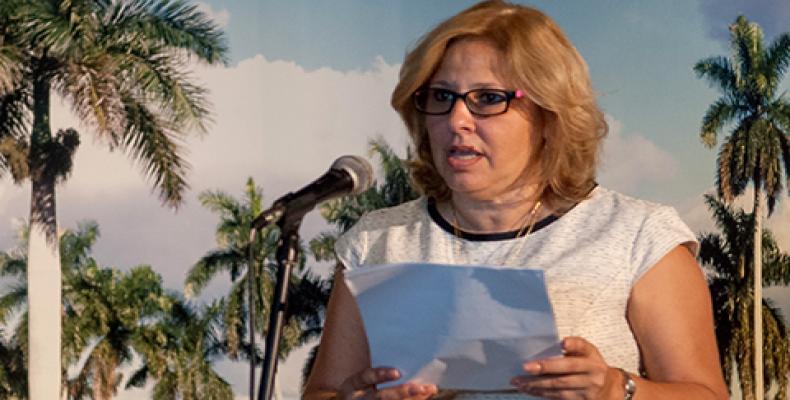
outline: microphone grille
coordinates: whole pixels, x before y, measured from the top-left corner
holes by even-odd
[[[345,155],[335,160],[330,168],[330,169],[346,171],[353,180],[353,188],[349,194],[353,195],[357,195],[365,191],[371,187],[373,182],[373,170],[369,162],[365,159],[361,157],[353,155]]]

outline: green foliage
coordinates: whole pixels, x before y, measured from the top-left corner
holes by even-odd
[[[205,310],[188,307],[181,299],[163,289],[161,276],[149,266],[141,265],[124,272],[114,268],[101,267],[92,256],[92,248],[100,235],[96,222],[83,222],[74,230],[65,230],[60,237],[63,290],[62,302],[64,315],[62,333],[62,366],[77,370],[70,379],[64,379],[64,390],[70,399],[92,398],[107,399],[114,397],[124,377],[120,372],[121,367],[129,366],[135,354],[142,355],[143,369],[151,369],[150,363],[164,362],[187,369],[188,380],[174,380],[159,369],[151,375],[160,391],[171,383],[177,387],[169,388],[176,394],[191,390],[177,385],[190,385],[205,389],[207,393],[224,393],[230,390],[226,382],[221,380],[211,366],[224,339],[215,335],[216,327],[211,307]],[[10,341],[0,341],[0,358],[5,362],[0,371],[0,397],[8,398],[14,393],[22,398],[26,396],[27,320],[26,257],[24,249],[27,245],[27,226],[20,230],[17,248],[0,253],[0,275],[13,280],[10,286],[0,297],[0,321],[8,326],[18,316],[19,320]],[[188,362],[182,359],[197,346],[187,340],[197,341],[201,334],[212,339],[212,351],[191,353]],[[130,380],[126,386],[145,381],[138,375],[135,380]],[[159,339],[152,348],[151,335]],[[4,376],[14,377],[15,381],[3,380]],[[6,349],[13,349],[19,353],[5,353]],[[159,353],[151,359],[152,349]]]
[[[134,339],[134,346],[140,353],[145,361],[144,365],[132,374],[126,387],[144,387],[148,379],[153,378],[157,381],[153,389],[153,399],[173,399],[177,398],[186,400],[211,399],[232,399],[233,395],[230,385],[213,370],[211,362],[223,354],[224,348],[221,325],[221,313],[224,306],[221,301],[213,303],[201,310],[181,301],[176,301],[162,320],[142,327]]]
[[[23,399],[27,398],[27,372],[25,360],[23,356],[23,349],[14,337],[7,339],[0,339],[0,372],[0,398],[11,400]],[[5,336],[5,332],[0,331],[0,335]]]
[[[245,358],[258,364],[261,357],[257,349],[253,349],[249,334],[245,327],[249,323],[250,307],[253,311],[256,332],[264,332],[268,324],[269,308],[277,270],[275,252],[279,239],[279,230],[274,226],[264,228],[253,247],[254,260],[251,269],[249,256],[250,248],[250,228],[252,220],[263,211],[262,189],[256,186],[252,178],[247,179],[242,200],[220,191],[205,191],[199,197],[202,205],[218,215],[219,219],[216,230],[216,242],[218,247],[207,252],[190,270],[185,281],[185,296],[190,297],[199,295],[206,286],[221,273],[228,273],[231,283],[230,291],[222,304],[222,318],[227,354],[231,359]],[[286,316],[278,357],[283,358],[291,351],[320,332],[321,315],[328,296],[328,284],[305,269],[303,256],[289,283],[289,306]]]
[[[727,205],[717,198],[707,195],[706,202],[714,217],[719,232],[700,234],[700,262],[711,270],[709,282],[714,308],[717,341],[724,375],[728,383],[737,363],[737,373],[743,393],[754,393],[753,348],[754,350],[752,315],[754,297],[751,289],[753,285],[754,253],[753,248],[755,219],[753,215]],[[767,299],[763,299],[762,313],[764,322],[763,343],[765,357],[766,392],[773,382],[779,386],[781,392],[776,399],[785,399],[790,371],[790,331],[781,311]],[[790,255],[781,251],[770,231],[762,230],[762,261],[764,285],[790,285]]]

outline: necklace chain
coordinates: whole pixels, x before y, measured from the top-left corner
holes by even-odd
[[[519,254],[523,248],[527,240],[527,238],[532,232],[536,223],[536,217],[542,205],[542,201],[538,200],[529,212],[523,216],[524,222],[521,227],[517,232],[515,239],[524,238],[518,245],[517,249],[511,248],[508,252],[506,258],[500,263],[503,265],[507,265],[515,254]],[[461,252],[461,244],[459,239],[463,238],[459,225],[457,209],[451,201],[450,203],[453,215],[453,231],[456,237],[453,242],[458,244],[453,246],[454,258],[456,260],[460,258]]]

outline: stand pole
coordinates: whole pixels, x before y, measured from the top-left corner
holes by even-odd
[[[265,351],[264,364],[258,394],[258,400],[271,400],[277,366],[277,357],[287,303],[288,287],[292,270],[298,261],[298,254],[299,238],[298,231],[303,215],[291,219],[286,213],[278,222],[280,229],[280,241],[276,253],[278,268],[275,291],[270,306],[270,315],[265,344]]]

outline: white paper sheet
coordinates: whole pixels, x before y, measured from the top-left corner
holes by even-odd
[[[527,360],[561,355],[554,317],[545,286],[543,271],[500,267],[423,264],[392,264],[365,267],[346,273],[345,279],[359,306],[368,338],[373,366],[387,366],[400,369],[402,379],[384,386],[396,385],[408,381],[432,383],[443,389],[490,391],[514,389],[509,383],[512,377],[523,374],[522,365]]]

